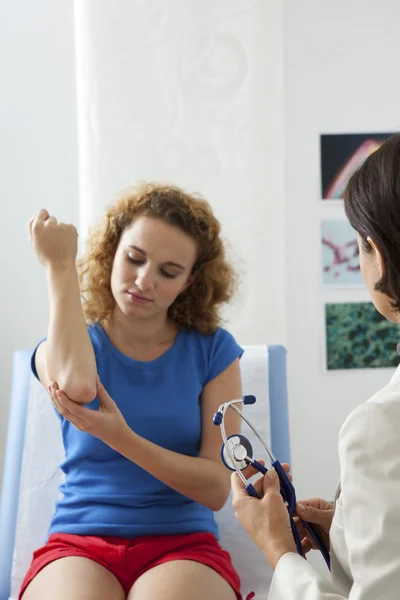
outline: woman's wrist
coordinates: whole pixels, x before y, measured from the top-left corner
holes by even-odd
[[[112,446],[113,449],[126,457],[129,453],[129,459],[135,462],[133,455],[134,451],[134,448],[138,446],[138,442],[142,439],[125,423],[124,429],[120,432]]]
[[[71,272],[77,274],[77,270],[75,261],[71,260],[67,260],[63,261],[50,261],[45,264],[45,269],[47,276],[52,279],[55,278],[63,277],[70,274]]]

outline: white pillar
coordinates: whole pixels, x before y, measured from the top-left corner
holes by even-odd
[[[241,272],[242,286],[240,297],[227,314],[231,321],[230,328],[242,342],[252,343],[269,341],[284,342],[283,137],[281,2],[249,0],[112,0],[77,0],[75,4],[76,17],[81,201],[81,229],[83,234],[121,190],[139,180],[171,181],[191,191],[200,192],[210,201],[232,246],[232,255]]]

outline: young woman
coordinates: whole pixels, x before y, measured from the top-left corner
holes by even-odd
[[[331,548],[332,582],[297,554],[290,529],[287,512],[279,492],[279,483],[274,470],[258,481],[258,491],[265,494],[261,500],[248,497],[238,478],[233,477],[234,504],[239,519],[261,549],[275,571],[269,596],[270,600],[398,600],[400,579],[400,367],[398,367],[390,382],[367,402],[354,410],[344,423],[339,436],[339,454],[341,471],[340,484],[335,505],[319,498],[300,503],[296,510],[301,518],[317,524]],[[400,324],[400,135],[394,135],[370,156],[350,180],[345,196],[345,208],[348,219],[358,235],[361,270],[372,301],[379,312],[390,321]],[[303,530],[303,547],[307,552],[311,544]]]
[[[229,474],[220,461],[220,432],[212,423],[213,414],[222,402],[241,396],[239,361],[242,351],[231,335],[220,327],[219,309],[233,295],[233,271],[225,259],[220,227],[207,202],[174,187],[146,185],[130,192],[107,211],[101,225],[90,235],[86,254],[80,265],[81,289],[76,266],[77,234],[73,226],[60,223],[45,210],[40,210],[29,223],[30,241],[47,275],[50,313],[47,339],[38,345],[32,359],[32,370],[49,391],[59,415],[66,458],[61,467],[66,475],[45,546],[36,551],[21,590],[24,600],[188,600],[233,600],[241,597],[239,580],[228,555],[217,543],[217,527],[212,513],[223,506],[229,494]],[[227,429],[237,432],[236,414],[231,414]]]

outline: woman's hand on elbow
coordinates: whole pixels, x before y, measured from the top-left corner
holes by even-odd
[[[132,443],[132,436],[135,435],[126,422],[118,407],[97,377],[96,384],[97,397],[99,401],[99,407],[94,410],[88,407],[80,406],[77,402],[73,402],[64,391],[60,390],[56,383],[51,384],[49,392],[56,408],[61,415],[79,430],[86,432],[102,441],[118,452],[123,450],[127,443]]]
[[[51,393],[50,387],[52,384],[54,389],[61,389],[69,399],[78,404],[88,404],[94,400],[97,396],[96,383],[94,379],[93,384],[89,381],[80,381],[72,384],[67,381],[63,382],[63,378],[58,381],[52,381],[48,389],[49,393]]]

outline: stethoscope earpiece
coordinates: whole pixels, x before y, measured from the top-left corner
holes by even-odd
[[[213,424],[218,426],[222,424],[223,416],[222,412],[220,411],[218,411],[214,414],[213,419]]]

